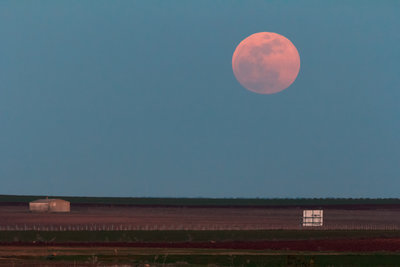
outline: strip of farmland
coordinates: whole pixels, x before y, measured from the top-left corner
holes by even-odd
[[[300,230],[309,229],[301,226],[302,212],[304,207],[265,208],[257,207],[155,207],[149,206],[145,207],[131,206],[89,205],[71,204],[71,213],[33,213],[29,211],[27,205],[3,204],[0,208],[0,230],[5,231],[27,230],[58,231],[99,231],[166,230],[264,230],[273,229]],[[345,209],[331,208],[324,210],[324,226],[310,229],[333,229],[352,230],[356,229],[367,230],[400,230],[400,206],[390,205],[382,208],[361,208]]]

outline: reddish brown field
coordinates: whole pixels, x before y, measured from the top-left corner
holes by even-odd
[[[109,260],[110,265],[118,260],[122,262],[150,262],[155,260],[154,255],[177,255],[178,262],[180,256],[192,260],[188,255],[202,255],[210,260],[216,260],[216,256],[225,256],[232,260],[232,255],[246,256],[253,255],[255,259],[268,260],[269,255],[306,255],[373,255],[393,255],[400,253],[400,239],[397,231],[372,231],[374,235],[368,235],[368,231],[331,231],[327,229],[393,229],[400,230],[400,205],[381,205],[347,206],[319,207],[324,210],[324,228],[329,231],[270,231],[277,233],[290,233],[280,238],[273,237],[258,239],[247,238],[239,239],[212,239],[208,238],[190,242],[191,238],[179,239],[184,241],[160,242],[168,239],[156,239],[157,242],[142,242],[147,239],[112,239],[115,241],[102,241],[102,234],[111,235],[111,232],[84,232],[89,235],[100,235],[99,239],[68,239],[73,235],[81,236],[83,232],[37,232],[32,240],[20,239],[21,233],[6,232],[10,238],[0,243],[0,266],[20,265],[31,266],[42,266],[57,261],[58,266],[69,266],[78,260],[80,266],[92,266],[93,262]],[[0,205],[0,231],[16,225],[29,229],[35,225],[37,230],[59,230],[53,226],[62,226],[66,230],[86,230],[81,226],[98,225],[94,230],[116,230],[216,230],[303,229],[300,225],[303,207],[177,207],[105,205],[71,205],[71,213],[30,213],[27,205],[9,203]],[[112,232],[112,234],[126,234],[139,232]],[[314,239],[311,233],[323,233]],[[64,233],[68,235],[67,239],[58,238]],[[161,232],[161,235],[168,233],[183,233],[179,232]],[[353,232],[358,234],[353,236],[347,234]],[[140,233],[160,233],[140,231]],[[138,254],[143,256],[139,261]],[[213,234],[221,232],[209,231]],[[201,235],[208,232],[200,231]],[[323,235],[328,232],[335,234]],[[288,258],[282,258],[285,263]],[[162,262],[158,266],[165,266]],[[51,235],[44,238],[45,234]],[[20,228],[13,230],[24,230]],[[296,236],[301,233],[301,237]]]
[[[236,241],[212,242],[180,242],[176,243],[166,242],[133,242],[125,243],[115,242],[103,243],[89,242],[55,243],[47,242],[25,243],[21,242],[5,243],[0,243],[0,251],[7,249],[9,247],[21,248],[26,247],[67,247],[71,248],[88,247],[105,248],[109,247],[132,248],[172,248],[176,249],[180,248],[185,249],[191,248],[196,249],[219,249],[265,251],[307,251],[330,252],[377,252],[381,251],[392,252],[400,252],[400,238],[368,238],[366,239],[335,239],[303,240],[253,241]]]
[[[151,207],[96,205],[72,205],[70,213],[63,214],[51,213],[31,213],[28,209],[28,205],[4,204],[0,206],[0,226],[15,225],[59,225],[63,226],[78,225],[113,225],[137,227],[141,229],[145,227],[164,230],[171,229],[245,229],[299,229],[303,207],[276,207],[272,208],[250,207]],[[388,206],[360,206],[341,208],[343,207],[324,207],[324,228],[334,229],[361,228],[369,226],[375,229],[384,229],[390,227],[400,227],[400,206],[392,205]]]

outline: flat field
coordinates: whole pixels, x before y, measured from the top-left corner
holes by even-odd
[[[313,230],[309,231],[283,230],[269,230],[265,231],[111,231],[107,232],[101,231],[73,231],[69,232],[57,231],[53,232],[45,231],[14,231],[0,232],[0,266],[155,266],[332,266],[397,266],[400,261],[400,233],[396,231],[365,231]]]
[[[190,249],[186,250],[168,249],[155,249],[151,250],[115,248],[109,249],[87,248],[65,248],[61,247],[55,248],[49,248],[38,250],[31,250],[31,248],[22,248],[31,252],[27,254],[20,250],[16,250],[12,246],[3,251],[11,255],[0,256],[0,266],[140,266],[144,267],[157,266],[240,266],[296,266],[309,267],[324,266],[328,267],[351,266],[364,267],[393,266],[397,266],[400,261],[400,255],[390,254],[381,255],[371,254],[362,254],[314,253],[313,254],[297,253],[288,254],[284,252],[280,253],[237,251],[239,250],[232,251],[228,250],[222,251]]]
[[[243,266],[298,266],[309,267],[324,266],[328,267],[343,266],[373,267],[384,266],[397,266],[400,261],[400,255],[387,253],[383,254],[347,253],[296,253],[284,251],[279,252],[240,250],[186,249],[174,249],[156,248],[152,249],[116,247],[109,248],[89,247],[39,247],[35,248],[29,247],[14,247],[10,246],[1,248],[0,253],[0,266],[141,266],[145,267],[156,266]]]
[[[397,200],[385,200],[375,203],[370,201],[336,200],[320,203],[314,199],[303,205],[286,200],[281,203],[252,200],[252,206],[239,201],[234,204],[223,205],[217,200],[188,200],[183,206],[171,199],[168,205],[160,205],[161,199],[120,199],[114,203],[112,199],[104,201],[88,198],[86,203],[71,202],[71,212],[66,214],[56,213],[29,213],[27,202],[0,202],[0,266],[75,266],[113,266],[117,265],[140,266],[400,266],[400,205]],[[310,208],[320,208],[324,210],[324,226],[310,229],[301,227],[302,210]],[[140,204],[132,202],[145,201]]]
[[[281,207],[243,207],[210,207],[192,206],[180,207],[168,206],[164,207],[158,206],[115,205],[99,204],[71,204],[71,213],[33,213],[28,210],[28,204],[14,203],[1,203],[0,208],[0,229],[7,230],[7,226],[11,227],[18,226],[19,228],[37,226],[43,227],[48,226],[57,227],[61,226],[71,231],[73,226],[77,230],[89,230],[96,224],[96,230],[102,229],[107,230],[225,230],[298,229],[304,229],[301,227],[302,211],[308,207],[290,207],[285,206]],[[348,205],[344,207],[328,206],[320,206],[324,211],[324,224],[323,229],[383,229],[400,229],[400,205],[382,205],[378,206],[370,205]]]

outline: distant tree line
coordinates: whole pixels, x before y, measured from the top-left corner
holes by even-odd
[[[313,206],[336,205],[393,205],[400,204],[400,198],[312,198],[165,198],[143,197],[72,197],[68,196],[20,195],[0,195],[0,203],[27,203],[34,200],[48,197],[49,198],[60,198],[69,201],[73,204],[95,204],[118,205],[158,206]]]

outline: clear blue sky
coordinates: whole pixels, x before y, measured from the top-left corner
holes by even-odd
[[[400,1],[154,1],[0,1],[0,194],[85,195],[89,196],[220,197],[400,197],[400,86],[399,64],[400,24]],[[289,38],[298,49],[301,59],[300,73],[293,85],[283,92],[272,95],[259,95],[246,90],[236,81],[231,68],[231,58],[237,44],[246,37],[260,31],[276,32]]]

